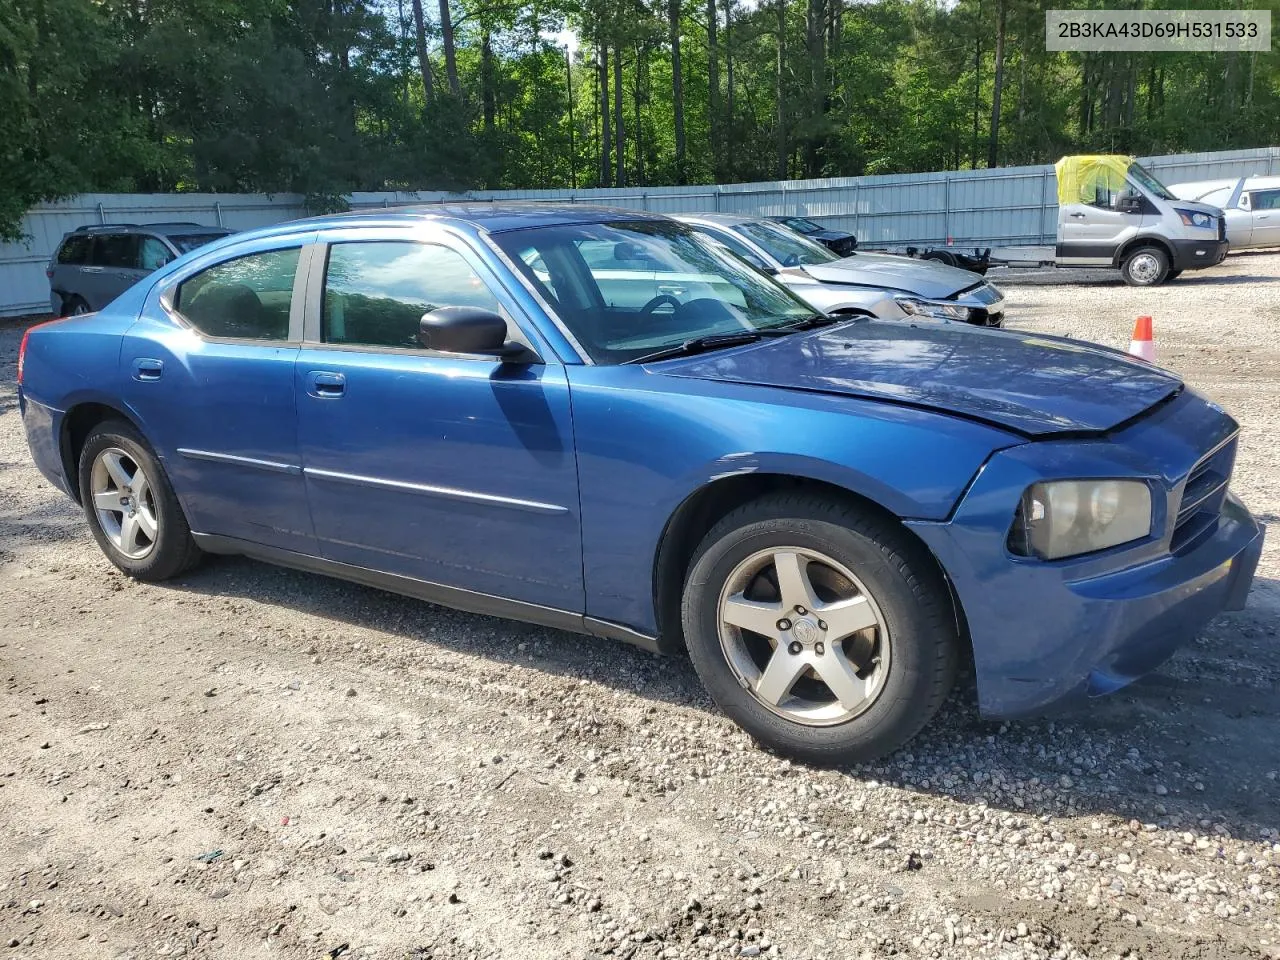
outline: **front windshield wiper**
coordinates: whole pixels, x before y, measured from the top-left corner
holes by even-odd
[[[789,322],[768,328],[764,332],[771,333],[792,332],[820,328],[844,322],[852,318],[845,316],[834,316],[815,313]]]
[[[687,356],[718,349],[755,342],[770,334],[766,331],[754,332],[743,331],[739,333],[703,336],[689,339],[682,342],[624,362],[628,364],[638,364],[681,356]]]

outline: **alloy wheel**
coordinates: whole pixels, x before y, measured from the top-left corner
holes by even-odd
[[[152,484],[141,466],[123,448],[111,447],[100,451],[94,461],[91,474],[91,494],[96,515],[102,530],[113,547],[129,560],[142,560],[154,549],[159,537],[159,520]]]
[[[828,726],[846,722],[871,707],[883,689],[890,665],[890,638],[887,625],[873,597],[850,570],[819,551],[795,547],[777,547],[752,554],[734,568],[721,591],[717,615],[721,649],[740,686],[770,711],[790,721],[810,726]]]

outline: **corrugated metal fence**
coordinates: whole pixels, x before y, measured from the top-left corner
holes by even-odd
[[[982,170],[730,185],[576,190],[477,191],[461,195],[436,192],[404,193],[356,193],[349,198],[352,208],[371,208],[405,203],[455,200],[539,199],[596,203],[668,213],[716,211],[757,215],[803,215],[854,233],[865,247],[953,242],[958,246],[1052,243],[1056,232],[1056,187],[1052,165]],[[33,209],[25,219],[26,244],[0,244],[0,316],[47,311],[49,290],[43,269],[63,234],[84,223],[182,221],[244,229],[307,215],[302,196],[220,195],[207,194],[125,195],[87,195]],[[1261,149],[1142,158],[1144,164],[1167,183],[1256,175],[1280,175],[1280,146]]]

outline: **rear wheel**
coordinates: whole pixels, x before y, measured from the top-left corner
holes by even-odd
[[[63,311],[63,316],[78,316],[92,312],[87,302],[81,297],[76,294],[64,300]]]
[[[1168,277],[1170,269],[1170,258],[1163,248],[1155,246],[1143,246],[1134,250],[1126,257],[1121,266],[1122,277],[1129,286],[1153,286],[1164,282]]]
[[[122,571],[138,579],[150,581],[166,580],[194,566],[202,554],[192,538],[186,519],[157,458],[135,428],[121,421],[106,421],[93,429],[84,443],[79,462],[81,501],[94,536],[106,556]]]
[[[852,505],[815,496],[787,494],[761,498],[733,512],[708,533],[695,556],[684,592],[683,625],[691,659],[703,683],[724,712],[763,744],[791,757],[822,764],[865,761],[884,755],[911,739],[937,712],[953,682],[958,658],[958,641],[946,589],[931,558],[898,529]]]

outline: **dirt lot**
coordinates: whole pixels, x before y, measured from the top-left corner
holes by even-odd
[[[755,957],[1280,958],[1280,639],[1280,536],[1272,537],[1247,611],[1223,617],[1149,682],[1054,721],[994,725],[976,718],[972,686],[961,686],[931,729],[888,763],[843,771],[810,771],[761,752],[712,708],[688,665],[611,643],[442,610],[367,589],[236,559],[215,559],[179,582],[153,587],[123,579],[98,552],[77,509],[42,480],[28,461],[13,385],[20,324],[0,327],[0,958],[223,957],[533,958]],[[1232,256],[1224,266],[1145,292],[1075,274],[1003,277],[1015,326],[1123,345],[1139,312],[1154,315],[1159,358],[1232,410],[1246,428],[1234,488],[1267,523],[1280,517],[1280,254]]]

